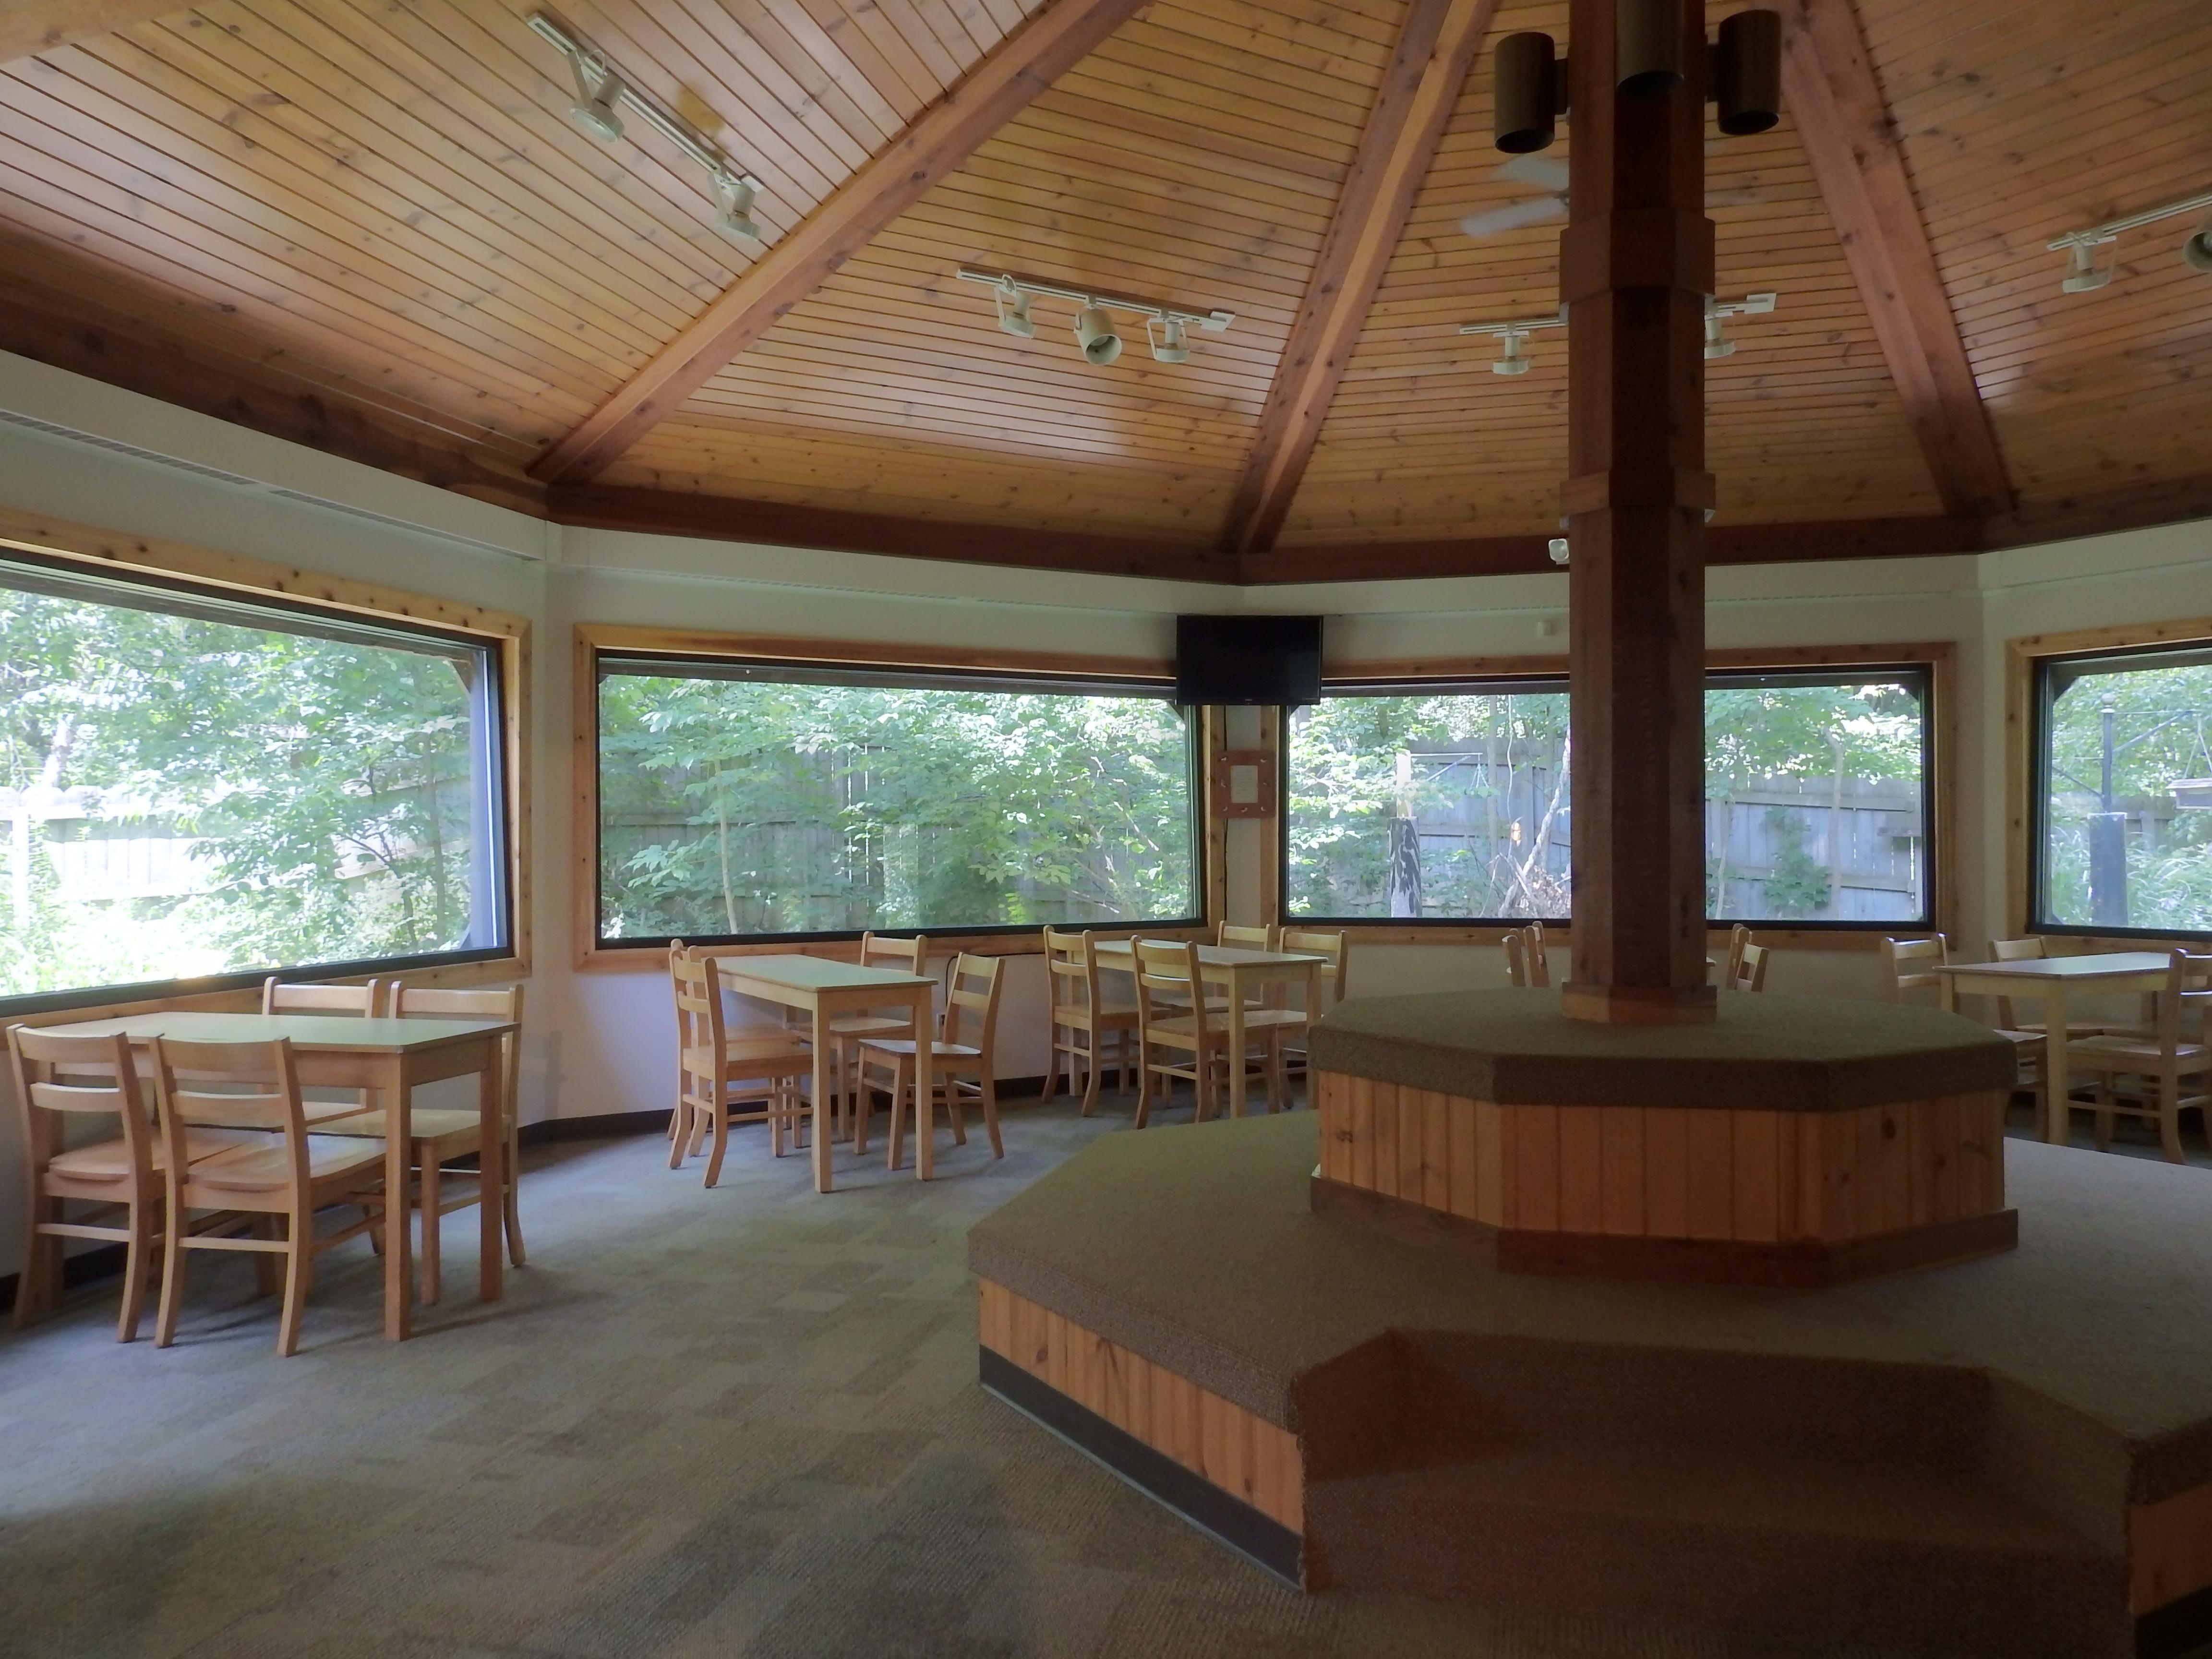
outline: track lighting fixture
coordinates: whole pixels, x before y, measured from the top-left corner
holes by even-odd
[[[1565,326],[1565,311],[1553,317],[1516,319],[1501,323],[1463,325],[1458,331],[1463,336],[1488,336],[1500,340],[1500,356],[1490,364],[1492,373],[1501,376],[1516,376],[1527,374],[1533,362],[1527,350],[1528,337],[1533,331]]]
[[[1686,21],[1681,0],[1615,0],[1616,81],[1620,92],[1638,98],[1664,95],[1683,82]]]
[[[2066,252],[2069,263],[2061,284],[2063,293],[2075,294],[2100,289],[2110,283],[2117,267],[2117,246],[2100,266],[2094,250],[2117,242],[2123,233],[2173,217],[2196,214],[2206,215],[2201,225],[2185,239],[2180,249],[2185,264],[2192,270],[2212,273],[2212,191],[2111,220],[2060,236],[2045,244],[2049,251]]]
[[[527,27],[568,58],[577,93],[568,115],[576,126],[603,143],[614,143],[624,136],[623,108],[641,118],[707,172],[708,189],[715,204],[714,228],[731,238],[756,245],[765,239],[751,214],[760,182],[737,167],[722,149],[690,122],[636,88],[599,47],[553,14],[538,10],[527,16]]]
[[[1753,9],[1735,13],[1721,22],[1711,58],[1709,95],[1716,106],[1716,125],[1723,136],[1753,136],[1772,129],[1779,119],[1782,26],[1780,14],[1772,10]]]
[[[1497,149],[1510,155],[1528,154],[1546,149],[1554,141],[1557,115],[1565,108],[1565,64],[1556,57],[1553,38],[1539,32],[1519,32],[1503,38],[1497,47],[1494,104],[1494,137]]]
[[[1000,329],[1024,339],[1036,333],[1030,305],[1034,296],[1070,301],[1078,307],[1073,329],[1085,361],[1101,367],[1115,362],[1121,354],[1124,338],[1112,319],[1115,312],[1143,317],[1153,358],[1163,364],[1180,364],[1190,359],[1188,329],[1192,324],[1209,332],[1224,332],[1234,321],[1234,314],[1224,311],[1200,312],[1165,302],[1119,296],[1015,275],[963,267],[957,273],[959,280],[991,286]]]
[[[1782,25],[1779,12],[1753,9],[1724,18],[1706,56],[1706,98],[1717,105],[1717,126],[1725,137],[1747,136],[1770,131],[1779,120]],[[1493,97],[1493,140],[1498,149],[1514,156],[1542,150],[1553,141],[1557,119],[1570,114],[1568,64],[1549,35],[1524,30],[1503,37],[1496,48]],[[1683,83],[1691,45],[1682,0],[1614,0],[1616,84],[1622,94],[1634,97],[1662,96]]]
[[[1723,358],[1735,354],[1737,343],[1725,336],[1724,320],[1735,316],[1769,313],[1775,310],[1778,296],[1774,291],[1751,294],[1736,301],[1722,301],[1709,296],[1705,304],[1704,356],[1708,361]]]
[[[1565,535],[1548,538],[1547,552],[1551,563],[1563,568],[1568,565],[1570,558],[1570,539]]]

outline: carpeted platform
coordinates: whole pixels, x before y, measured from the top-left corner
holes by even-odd
[[[2172,1522],[2212,1476],[2212,1190],[2203,1172],[2012,1140],[2007,1176],[2021,1217],[2019,1250],[1964,1265],[1814,1292],[1524,1278],[1312,1214],[1305,1187],[1316,1159],[1313,1119],[1301,1114],[1107,1139],[1009,1203],[972,1231],[969,1255],[977,1274],[1297,1435],[1305,1453],[1308,1580],[1462,1595],[1493,1605],[1595,1608],[1779,1632],[1822,1631],[1949,1652],[2119,1654],[2136,1650],[2130,1613],[2174,1598],[2131,1572],[2130,1535],[2150,1516]]]

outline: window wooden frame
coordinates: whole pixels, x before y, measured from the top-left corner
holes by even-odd
[[[572,836],[572,890],[575,967],[585,972],[642,972],[665,969],[665,954],[650,946],[603,946],[598,934],[599,825],[598,729],[599,659],[604,653],[847,665],[873,670],[964,671],[1173,685],[1173,664],[1165,659],[970,649],[887,642],[708,632],[585,622],[573,629],[572,742],[574,806]],[[1194,830],[1194,884],[1203,908],[1201,927],[1209,933],[1224,911],[1224,826],[1210,808],[1212,781],[1226,730],[1219,709],[1196,710]],[[858,939],[825,939],[801,935],[714,945],[722,955],[794,954],[857,960]],[[1042,927],[1032,925],[984,933],[921,931],[953,940],[963,951],[1000,956],[1041,953]],[[1200,931],[1188,925],[1143,929],[1148,936],[1180,937]],[[1109,933],[1137,930],[1117,924],[1095,930]]]
[[[1708,674],[1908,666],[1925,669],[1929,690],[1923,720],[1929,767],[1930,914],[1929,924],[1832,923],[1815,927],[1752,924],[1765,943],[1798,949],[1873,950],[1881,937],[1956,932],[1959,897],[1956,846],[1956,645],[1949,641],[1709,649],[1705,665]],[[1569,660],[1564,653],[1466,658],[1430,658],[1330,664],[1324,669],[1324,684],[1358,681],[1462,683],[1474,679],[1567,678]],[[1434,921],[1334,920],[1312,924],[1345,930],[1364,943],[1457,945],[1498,943],[1511,926],[1439,919]],[[1285,800],[1272,864],[1269,921],[1296,926],[1304,920],[1285,915],[1288,875],[1287,760],[1282,722],[1272,730]],[[1570,922],[1546,921],[1547,935],[1571,939]],[[1725,943],[1729,929],[1717,926],[1707,930],[1710,942]]]
[[[2044,927],[2036,921],[2036,864],[2033,839],[2039,814],[2036,799],[2039,758],[2033,752],[2038,723],[2034,689],[2040,663],[2046,659],[2095,652],[2212,647],[2212,617],[2166,622],[2121,624],[2090,629],[2014,637],[2006,644],[2004,726],[2005,888],[2002,912],[2006,938],[2039,936],[2066,942],[2065,953],[2094,953],[2103,948],[2138,948],[2145,940],[2167,945],[2204,939],[2207,934],[2172,930],[2124,929],[2097,933]]]
[[[0,548],[125,580],[135,576],[231,599],[283,601],[284,607],[382,623],[419,623],[466,637],[489,652],[500,680],[508,948],[500,956],[396,970],[415,986],[460,986],[529,978],[532,970],[530,623],[526,618],[473,604],[421,594],[155,538],[131,536],[0,507]],[[43,1024],[157,1009],[258,1009],[258,985],[243,988],[84,1002],[9,1018]],[[396,971],[355,965],[353,973],[319,974],[312,968],[283,969],[286,979],[353,983]]]

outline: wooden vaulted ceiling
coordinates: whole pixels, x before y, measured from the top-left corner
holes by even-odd
[[[1456,328],[1554,308],[1558,223],[1472,240],[1460,218],[1535,192],[1496,177],[1486,46],[1519,27],[1566,35],[1565,0],[574,0],[560,9],[641,85],[713,134],[760,179],[763,252],[717,236],[703,173],[647,130],[605,146],[571,126],[566,63],[526,28],[520,0],[0,0],[0,346],[569,522],[1248,581],[1540,568],[1565,464],[1565,339],[1539,333],[1528,374],[1492,375],[1493,343]],[[2108,289],[2064,296],[2051,237],[2212,183],[2212,13],[2195,0],[1766,0],[1786,15],[1785,119],[1772,133],[1711,147],[1721,295],[1775,289],[1779,308],[1731,325],[1739,351],[1708,366],[1716,559],[1949,550],[2212,514],[2212,283],[2177,258],[2182,221],[2128,234]],[[1158,365],[1139,337],[1109,368],[1081,362],[1065,303],[1038,301],[1036,339],[1004,335],[963,264],[1236,313],[1226,334],[1194,332],[1188,363]]]

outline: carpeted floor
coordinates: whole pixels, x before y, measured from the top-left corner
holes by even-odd
[[[755,1135],[733,1153],[719,1190],[666,1170],[658,1136],[554,1147],[533,1158],[524,1193],[532,1262],[493,1309],[471,1302],[473,1212],[450,1221],[449,1299],[397,1347],[378,1337],[377,1276],[364,1240],[326,1256],[299,1358],[275,1358],[273,1304],[252,1297],[249,1263],[199,1266],[177,1347],[112,1342],[112,1289],[85,1292],[64,1316],[0,1344],[0,1656],[404,1659],[1003,1656],[1305,1659],[1464,1655],[1506,1659],[1744,1659],[1778,1653],[1711,1635],[1490,1619],[1426,1604],[1297,1595],[1274,1583],[977,1389],[973,1297],[963,1256],[968,1224],[1094,1137],[1127,1126],[1124,1102],[1086,1122],[1066,1105],[1007,1114],[1008,1158],[993,1165],[980,1137],[943,1158],[929,1187],[846,1158],[840,1193],[814,1196],[799,1158],[772,1162]]]

